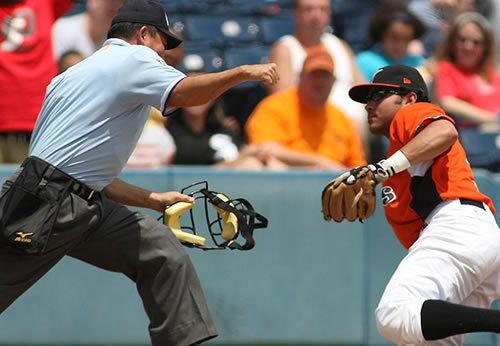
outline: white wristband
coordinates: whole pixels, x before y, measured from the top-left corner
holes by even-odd
[[[400,149],[390,157],[385,160],[378,161],[378,164],[387,172],[388,176],[392,176],[407,169],[411,167],[411,165],[408,159],[402,151]]]

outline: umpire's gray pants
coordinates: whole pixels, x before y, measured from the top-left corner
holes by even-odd
[[[47,251],[41,256],[25,254],[19,251],[0,245],[0,313],[4,311],[10,304],[39,279],[66,254],[106,270],[123,273],[135,282],[150,322],[149,329],[152,344],[164,346],[190,345],[213,337],[217,334],[214,323],[208,309],[199,280],[187,253],[171,231],[152,217],[131,210],[109,199],[102,193],[97,193],[88,201],[72,193],[63,202],[57,218],[55,229],[49,241]]]

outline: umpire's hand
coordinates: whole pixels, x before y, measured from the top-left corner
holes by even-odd
[[[176,191],[171,191],[167,192],[161,192],[163,193],[155,192],[151,192],[150,198],[155,201],[153,209],[161,213],[163,213],[166,207],[176,202],[183,202],[192,203],[195,201],[193,197],[186,195]]]
[[[266,64],[246,65],[239,66],[241,67],[246,75],[246,79],[250,81],[261,81],[267,85],[273,85],[277,83],[280,79],[279,74],[277,70],[277,65],[274,63],[270,63]]]

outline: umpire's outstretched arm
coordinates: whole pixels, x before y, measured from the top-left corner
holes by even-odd
[[[176,86],[169,98],[168,102],[169,106],[178,107],[188,107],[200,105],[208,102],[218,97],[223,93],[233,87],[245,81],[261,81],[268,85],[274,85],[279,79],[276,64],[272,63],[268,64],[244,65],[235,68],[220,72],[214,73],[209,73],[185,78]]]

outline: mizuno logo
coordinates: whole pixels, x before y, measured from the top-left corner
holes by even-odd
[[[32,240],[26,237],[32,236],[34,234],[32,233],[28,233],[18,232],[15,234],[19,236],[15,238],[14,241],[18,242],[31,243]]]

